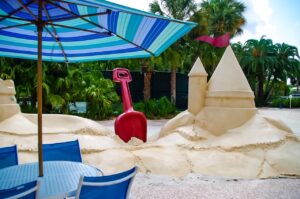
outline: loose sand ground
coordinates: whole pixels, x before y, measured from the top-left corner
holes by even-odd
[[[197,199],[201,198],[224,199],[245,199],[249,198],[262,199],[276,198],[289,199],[300,199],[300,178],[259,179],[255,180],[231,179],[209,176],[205,176],[198,174],[189,174],[187,177],[175,178],[150,174],[137,174],[131,189],[131,199],[182,199]],[[264,108],[259,110],[260,114],[277,118],[283,120],[300,138],[300,109],[274,109]],[[167,120],[148,120],[148,138],[158,133],[162,125],[166,123]],[[113,125],[114,121],[110,120],[111,121],[100,121],[99,123],[113,130]]]
[[[172,178],[146,174],[138,174],[135,179],[131,191],[131,198],[134,199],[280,199],[300,199],[300,179],[271,179],[249,180],[241,180],[225,179],[214,177],[209,177],[193,174],[177,179]]]

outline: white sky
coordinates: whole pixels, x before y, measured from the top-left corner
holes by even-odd
[[[247,9],[245,13],[245,17],[247,21],[247,25],[243,27],[244,33],[240,36],[233,39],[232,42],[240,41],[243,43],[249,39],[260,39],[262,35],[266,35],[266,38],[272,39],[274,43],[282,43],[284,42],[298,47],[299,52],[300,50],[300,0],[239,0],[246,5]],[[109,0],[112,2],[120,4],[142,10],[149,11],[149,4],[153,0],[133,0],[129,1],[121,0]],[[201,0],[196,0],[197,2],[201,2]]]

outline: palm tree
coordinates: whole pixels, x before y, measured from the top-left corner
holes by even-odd
[[[151,12],[165,16],[174,18],[182,20],[184,20],[188,19],[193,15],[197,8],[197,6],[194,0],[156,0],[149,4]],[[165,55],[169,61],[168,62],[171,66],[171,102],[174,103],[176,102],[176,71],[179,63],[174,61],[175,58],[178,57],[178,50],[180,41],[176,43],[171,47],[172,49],[169,48],[168,52],[165,53]]]
[[[273,90],[274,86],[275,83],[282,82],[286,82],[288,77],[297,77],[298,72],[299,70],[298,66],[299,60],[296,58],[299,58],[298,49],[294,46],[289,45],[284,43],[280,44],[275,44],[274,46],[276,53],[276,62],[274,66],[268,75],[267,80],[265,95],[266,102],[269,98]]]
[[[297,57],[299,57],[297,48],[293,46],[284,43],[282,44],[273,44],[273,41],[262,36],[260,40],[250,39],[243,45],[240,43],[234,44],[232,45],[235,52],[246,75],[251,86],[254,89],[256,97],[256,101],[258,105],[265,105],[269,100],[274,92],[276,88],[282,87],[282,85],[286,85],[286,81],[288,77],[293,76],[299,71]]]
[[[300,78],[300,62],[299,58],[296,64],[295,62],[295,64],[293,68],[294,68],[294,72],[292,74],[294,75],[291,75],[291,79],[294,80],[294,84],[296,85],[296,91],[299,92],[300,80],[299,82]]]
[[[231,44],[231,46],[244,72],[250,85],[253,91],[254,90],[255,92],[256,87],[256,83],[257,83],[256,79],[256,75],[255,73],[249,65],[251,61],[249,57],[250,57],[249,53],[245,50],[247,49],[245,45],[244,45],[240,42],[236,43]]]
[[[201,8],[199,11],[202,17],[202,21],[205,22],[204,25],[207,29],[207,33],[210,35],[217,36],[222,35],[229,32],[233,35],[240,34],[243,32],[241,28],[245,23],[245,19],[243,16],[245,9],[245,5],[237,0],[204,0],[201,4]]]
[[[214,37],[222,35],[229,32],[232,37],[242,33],[242,27],[245,23],[245,19],[243,15],[245,8],[244,4],[236,0],[204,0],[200,5],[200,9],[191,17],[191,21],[198,23],[199,25],[190,32],[190,37],[194,38],[198,37],[202,35],[209,35]],[[212,74],[221,58],[221,57],[224,52],[225,48],[217,48],[207,44],[208,43],[197,41],[198,47],[197,51],[210,77],[211,73]]]
[[[247,66],[248,70],[252,71],[255,76],[257,83],[255,87],[256,100],[258,105],[263,105],[265,101],[264,96],[264,85],[266,80],[267,72],[272,69],[276,61],[275,56],[276,52],[273,43],[271,39],[266,39],[263,35],[260,40],[251,39],[245,42],[245,49],[246,55],[243,61],[243,64]]]

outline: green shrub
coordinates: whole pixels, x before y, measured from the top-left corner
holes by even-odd
[[[175,105],[170,102],[167,97],[163,97],[158,100],[158,114],[164,117],[170,115],[170,114],[174,114],[176,112],[176,108]]]
[[[285,108],[289,108],[290,106],[290,99],[288,98],[276,98],[272,100],[271,105],[273,107]],[[300,108],[300,98],[292,98],[291,102],[292,102],[291,104],[292,108]]]
[[[83,92],[85,93],[87,104],[87,109],[86,116],[91,119],[97,120],[106,119],[112,116],[113,115],[113,111],[112,104],[117,101],[118,101],[118,97],[115,91],[114,90],[114,86],[112,81],[108,79],[105,79],[101,78],[97,80],[97,86],[95,85],[90,86],[86,88]]]
[[[113,115],[116,116],[117,116],[123,113],[124,111],[123,112],[123,107],[122,103],[114,103],[112,106],[113,111]]]
[[[175,105],[170,102],[167,97],[163,97],[159,99],[151,99],[145,102],[139,102],[134,104],[134,109],[136,110],[144,113],[148,119],[168,118],[174,115],[176,111],[176,109]]]

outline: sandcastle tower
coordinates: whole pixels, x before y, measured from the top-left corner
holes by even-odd
[[[206,106],[220,107],[243,108],[255,108],[254,98],[254,94],[233,52],[232,47],[228,46],[221,59],[208,84],[208,88],[206,96]]]
[[[197,114],[196,119],[197,125],[201,126],[215,135],[221,135],[227,132],[229,129],[237,127],[243,124],[256,114],[257,110],[255,106],[254,98],[254,94],[233,52],[232,48],[228,45],[219,63],[207,85],[207,91],[205,95],[205,104],[203,109]]]
[[[207,86],[207,74],[201,61],[198,57],[188,76],[189,76],[189,81],[188,102],[188,111],[194,114],[195,115],[200,112],[203,107],[205,104],[205,97]]]
[[[12,80],[4,80],[0,79],[0,121],[1,121],[10,117],[18,113],[20,113],[20,108],[18,104],[17,105],[15,95],[16,93],[14,83]]]

